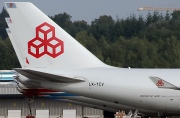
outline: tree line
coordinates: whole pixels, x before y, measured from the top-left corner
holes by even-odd
[[[130,14],[127,18],[123,19],[119,18],[115,20],[111,16],[105,15],[101,16],[89,23],[83,20],[73,21],[70,19],[73,17],[66,13],[62,13],[49,17],[54,21],[71,35],[101,60],[107,64],[114,66],[120,67],[143,68],[180,68],[180,12],[175,10],[172,14],[167,11],[165,15],[158,12],[148,13],[146,17],[140,16],[142,15],[137,16],[134,14]],[[14,50],[8,37],[6,33],[5,28],[7,28],[4,18],[9,16],[4,8],[0,14],[0,69],[9,69],[17,67],[21,67],[14,52]]]

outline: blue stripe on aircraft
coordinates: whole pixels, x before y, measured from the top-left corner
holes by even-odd
[[[43,98],[54,99],[52,100],[57,99],[57,100],[61,99],[61,100],[65,98],[61,98],[57,96],[53,97],[55,96],[43,96]]]
[[[67,93],[50,93],[47,95],[54,96],[78,96],[78,95]]]

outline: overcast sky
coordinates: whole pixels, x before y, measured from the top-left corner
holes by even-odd
[[[71,15],[73,21],[76,20],[84,20],[88,22],[90,22],[97,18],[101,15],[109,15],[116,19],[116,17],[121,18],[125,18],[131,14],[133,13],[137,15],[139,15],[140,14],[145,16],[148,12],[146,11],[137,11],[137,8],[146,6],[172,8],[180,8],[180,0],[0,0],[0,8],[1,10],[4,5],[3,1],[4,2],[10,2],[8,1],[17,2],[22,2],[20,1],[27,2],[31,2],[40,9],[46,14],[50,16],[65,12]]]

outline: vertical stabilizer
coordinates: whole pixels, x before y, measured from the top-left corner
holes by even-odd
[[[103,67],[107,67],[107,65],[102,62],[90,52],[85,48],[66,32],[60,27],[55,23],[47,16],[31,3],[27,2],[15,2],[11,3],[7,2],[8,3],[5,3],[6,8],[10,16],[11,22],[12,23],[8,25],[12,35],[17,48],[15,50],[21,54],[22,60],[26,63],[26,67],[33,67],[48,68],[46,67],[55,68],[80,68]]]

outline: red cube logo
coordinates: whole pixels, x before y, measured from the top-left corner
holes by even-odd
[[[32,39],[32,40],[28,42],[28,53],[37,58],[38,58],[44,55],[45,53],[45,49],[44,51],[45,47],[44,46],[46,45],[43,44],[43,40],[41,39],[36,38]]]
[[[62,41],[55,37],[52,37],[49,41],[47,47],[47,54],[52,57],[54,58],[63,53],[64,51],[64,46],[63,41]]]
[[[45,54],[46,54],[54,58],[55,58],[60,55],[64,53],[64,42],[55,36],[55,27],[54,27],[51,25],[45,22],[40,25],[36,27],[36,37],[29,41],[28,44],[28,53],[33,56],[37,58],[39,58]]]

